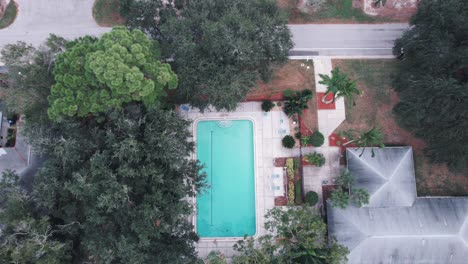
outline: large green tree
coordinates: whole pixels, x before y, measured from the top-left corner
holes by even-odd
[[[60,120],[65,117],[72,116],[84,117],[90,115],[98,115],[114,109],[120,109],[124,104],[136,101],[143,101],[147,106],[156,104],[159,98],[165,94],[164,88],[174,89],[177,85],[177,77],[168,65],[159,61],[160,54],[157,42],[148,39],[144,33],[138,30],[129,31],[123,27],[116,27],[110,32],[105,34],[99,39],[85,37],[68,43],[66,51],[58,56],[53,72],[56,83],[52,86],[49,98],[50,106],[48,113],[51,119]]]
[[[399,71],[395,81],[395,86],[400,98],[400,102],[394,109],[400,123],[411,130],[428,143],[426,153],[432,161],[439,163],[446,163],[452,168],[462,171],[468,170],[468,145],[459,143],[468,141],[468,109],[467,105],[468,99],[468,7],[465,0],[434,0],[430,1],[421,1],[417,12],[410,21],[411,27],[395,44],[394,54],[400,58]]]
[[[49,217],[41,214],[39,209],[35,205],[34,198],[21,187],[19,176],[10,171],[8,171],[0,176],[0,204],[2,208],[0,211],[0,259],[2,263],[26,263],[49,264],[70,263],[72,246],[71,241],[60,241],[59,237],[62,233],[61,226],[51,226]]]
[[[55,221],[63,224],[76,223],[67,231],[73,235],[68,238],[76,242],[74,259],[99,263],[188,263],[195,259],[194,243],[198,238],[188,220],[193,208],[188,201],[202,185],[203,177],[199,172],[200,168],[197,162],[188,158],[193,149],[193,143],[187,142],[190,135],[187,128],[188,123],[172,111],[165,111],[153,108],[147,111],[143,105],[134,105],[122,111],[110,113],[105,123],[90,124],[86,125],[65,122],[61,124],[62,133],[57,138],[54,145],[48,152],[48,159],[35,181],[34,192],[38,206],[46,209]]]
[[[194,106],[203,109],[211,105],[218,109],[233,110],[245,96],[248,90],[255,85],[255,81],[260,78],[268,80],[272,72],[271,68],[273,64],[286,62],[289,50],[293,46],[290,32],[287,26],[287,15],[282,13],[273,0],[255,0],[251,1],[235,0],[195,0],[193,1],[181,1],[175,5],[178,10],[168,6],[161,8],[161,1],[131,1],[130,8],[134,13],[129,18],[129,25],[141,29],[150,34],[161,42],[165,56],[173,60],[174,69],[179,77],[179,88],[176,93],[179,100],[189,102]]]
[[[196,260],[194,244],[198,239],[189,218],[193,211],[190,201],[198,190],[202,187],[203,179],[198,163],[188,157],[193,150],[193,143],[186,141],[191,135],[187,128],[189,124],[175,112],[153,108],[148,109],[140,103],[127,106],[123,110],[110,112],[104,122],[79,122],[68,120],[42,129],[49,131],[35,137],[51,137],[35,141],[48,158],[35,179],[31,196],[20,190],[11,191],[11,182],[6,189],[0,185],[1,204],[8,208],[0,216],[0,222],[6,226],[0,237],[2,260],[17,260],[22,263],[190,263]]]
[[[273,263],[338,264],[345,263],[347,259],[348,250],[332,241],[328,241],[326,234],[326,225],[321,217],[318,213],[311,211],[310,207],[292,207],[282,208],[276,207],[268,212],[266,216],[265,229],[270,233],[259,238],[257,242],[258,246],[255,245],[253,238],[246,238],[238,242],[234,247],[240,254],[233,258],[233,263],[239,264],[248,263],[268,264]]]
[[[66,42],[63,38],[52,35],[47,39],[45,44],[38,48],[32,46],[23,42],[6,45],[1,51],[1,56],[6,68],[8,69],[6,86],[0,86],[8,111],[12,113],[25,114],[28,119],[32,117],[36,118],[41,109],[47,108],[48,104],[47,97],[50,93],[50,88],[54,82],[52,71],[56,58],[65,48]]]

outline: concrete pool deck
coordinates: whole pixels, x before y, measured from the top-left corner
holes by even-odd
[[[290,134],[288,117],[281,111],[273,111],[266,113],[261,110],[261,103],[257,102],[241,103],[235,111],[229,112],[206,111],[202,114],[196,109],[188,108],[188,111],[180,111],[183,116],[189,120],[218,119],[249,119],[254,121],[254,139],[256,179],[256,209],[257,231],[256,236],[261,236],[265,234],[264,223],[264,216],[268,210],[274,208],[274,195],[272,174],[274,174],[274,157],[282,157],[295,156],[299,154],[299,149],[297,148],[291,150],[283,147],[281,141],[284,136]],[[221,238],[215,239],[202,238],[197,246],[198,252],[200,257],[206,257],[210,251],[216,250],[219,251],[229,258],[236,253],[232,248],[238,239]],[[195,121],[191,128],[191,132],[196,124]]]
[[[264,216],[268,210],[274,208],[274,180],[271,176],[275,173],[274,158],[279,157],[298,157],[300,151],[298,147],[287,149],[282,146],[281,140],[286,135],[295,133],[290,131],[288,118],[280,109],[266,113],[262,111],[260,102],[246,102],[240,104],[236,110],[229,112],[206,111],[202,113],[187,106],[187,111],[180,111],[186,118],[194,121],[201,118],[235,119],[246,118],[253,120],[255,124],[254,138],[256,166],[256,198],[257,236],[265,235],[264,222]],[[328,137],[345,119],[345,109],[343,97],[336,100],[336,109],[317,110],[319,131],[325,135],[325,144],[320,147],[305,147],[301,149],[303,155],[316,151],[325,155],[326,163],[321,167],[304,166],[303,170],[304,192],[313,191],[317,192],[320,198],[319,205],[323,204],[322,197],[322,185],[331,185],[343,167],[340,163],[340,148],[329,146]],[[202,239],[197,246],[200,257],[205,257],[211,251],[215,250],[219,251],[229,258],[236,253],[232,248],[236,241],[222,239]],[[315,73],[331,74],[332,66],[331,57],[320,57],[313,60]],[[327,88],[318,83],[320,79],[316,75],[316,92],[324,92]]]

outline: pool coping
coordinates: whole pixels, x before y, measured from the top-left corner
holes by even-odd
[[[204,121],[231,120],[247,120],[252,122],[253,128],[253,136],[254,166],[254,170],[255,210],[255,225],[256,229],[254,235],[248,237],[256,239],[258,238],[260,229],[259,222],[260,222],[259,215],[259,208],[257,194],[259,193],[257,189],[258,188],[257,179],[258,181],[257,168],[257,128],[255,119],[249,116],[222,116],[220,117],[199,117],[194,119],[192,123],[192,135],[193,141],[195,148],[192,159],[196,160],[197,154],[197,143],[196,145],[197,134],[196,130],[199,122]],[[245,238],[243,237],[212,237],[204,238],[200,237],[198,242],[236,242]],[[197,232],[197,218],[196,195],[191,199],[194,205],[194,209],[192,218],[192,222],[194,226],[194,231]]]

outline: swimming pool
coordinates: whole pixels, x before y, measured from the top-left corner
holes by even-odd
[[[212,120],[198,122],[196,135],[197,149],[197,159],[205,166],[204,170],[207,174],[207,188],[197,196],[197,232],[200,237],[241,237],[245,235],[253,236],[256,232],[254,157],[253,122],[248,120]]]

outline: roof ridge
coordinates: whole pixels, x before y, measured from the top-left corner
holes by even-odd
[[[387,182],[388,182],[388,179],[383,175],[375,168],[370,164],[360,157],[356,155],[357,154],[352,151],[348,151],[351,153],[360,161],[368,167],[383,179]],[[349,161],[349,158],[348,159]]]
[[[401,166],[403,162],[411,151],[411,148],[408,148],[407,152],[403,155],[398,164],[394,169],[392,173],[389,177],[389,182],[393,177],[397,171]]]
[[[467,242],[468,236],[468,213],[465,217],[465,220],[461,226],[461,227],[458,233],[458,236],[467,247],[468,247],[468,240]]]
[[[345,209],[334,208],[331,210],[334,210],[335,214],[338,213],[345,219],[347,219],[347,223],[353,228],[359,236],[352,236],[356,238],[359,237],[358,243],[353,247],[351,248],[352,247],[347,248],[351,251],[358,246],[364,241],[368,239],[370,236],[370,235],[362,231],[362,229],[353,221],[347,217],[346,218],[346,214],[342,213],[344,212],[350,209],[349,208]]]

